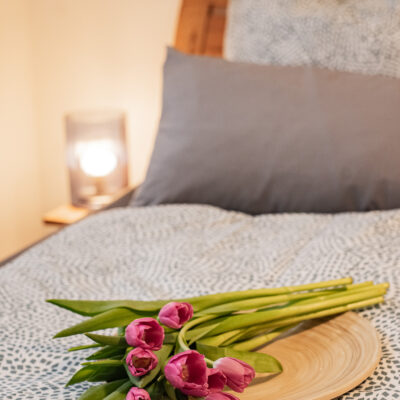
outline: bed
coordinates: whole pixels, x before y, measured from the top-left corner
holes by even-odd
[[[81,354],[65,352],[68,347],[83,344],[82,339],[74,337],[61,340],[51,339],[55,333],[79,321],[80,317],[57,309],[44,301],[48,298],[101,299],[136,298],[146,300],[157,298],[182,297],[241,289],[298,284],[305,282],[333,279],[350,275],[356,280],[390,281],[391,287],[384,305],[359,311],[378,329],[382,344],[383,358],[373,375],[340,399],[400,399],[400,269],[400,209],[386,209],[364,212],[300,212],[246,213],[232,208],[228,210],[209,204],[197,204],[193,201],[185,204],[165,204],[116,208],[93,215],[63,230],[24,252],[0,268],[0,395],[1,399],[75,400],[86,387],[84,383],[66,388],[65,384],[80,364]],[[223,33],[225,28],[227,0],[187,0],[183,2],[177,33],[176,48],[188,54],[221,56],[223,51]]]

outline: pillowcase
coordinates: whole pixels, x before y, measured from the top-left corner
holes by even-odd
[[[225,55],[229,60],[282,65],[311,65],[346,71],[380,74],[400,78],[400,0],[394,0],[230,0],[227,29],[225,39]]]
[[[331,212],[400,208],[400,82],[396,79],[334,71],[309,67],[282,67],[228,62],[221,59],[185,55],[170,49],[165,63],[163,110],[154,150],[146,178],[133,202],[137,206],[171,203],[202,203],[253,214],[276,212]]]

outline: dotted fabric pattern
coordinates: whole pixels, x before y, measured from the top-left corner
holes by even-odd
[[[384,305],[363,310],[361,314],[370,320],[380,333],[383,347],[383,358],[375,373],[357,388],[340,398],[344,400],[355,399],[400,399],[400,211],[391,211],[329,215],[290,214],[250,216],[203,205],[168,205],[154,207],[115,209],[95,215],[67,228],[23,254],[18,258],[0,269],[0,399],[75,400],[88,385],[82,384],[66,388],[65,384],[76,370],[87,352],[66,353],[67,347],[89,343],[82,336],[53,340],[51,336],[83,318],[46,303],[45,298],[92,299],[148,299],[190,296],[225,291],[289,285],[353,276],[356,282],[372,279],[377,282],[390,281],[391,287]]]
[[[225,40],[225,55],[228,60],[293,66],[310,65],[344,71],[400,77],[400,0],[230,0],[228,23]]]

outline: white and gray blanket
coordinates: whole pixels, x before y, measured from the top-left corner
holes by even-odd
[[[65,384],[78,367],[83,354],[66,352],[67,347],[86,343],[82,337],[51,340],[56,332],[83,319],[44,302],[46,298],[94,299],[148,299],[191,296],[215,292],[296,284],[352,276],[356,281],[371,280],[378,282],[388,281],[391,285],[386,304],[361,311],[362,315],[370,319],[380,333],[383,347],[383,358],[375,373],[356,389],[340,399],[400,399],[400,211],[321,215],[294,214],[251,216],[200,205],[172,205],[143,208],[116,209],[96,215],[66,229],[28,251],[0,270],[0,399],[67,400],[76,399],[86,386],[81,385],[65,388]]]

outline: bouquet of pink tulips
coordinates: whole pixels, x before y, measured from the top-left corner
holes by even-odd
[[[109,301],[47,300],[51,303],[91,318],[58,333],[55,337],[85,334],[93,343],[68,349],[72,351],[96,348],[95,352],[87,357],[81,368],[71,378],[68,385],[84,382],[104,382],[89,388],[79,400],[136,400],[161,399],[182,400],[186,399],[233,400],[238,398],[224,389],[240,393],[251,383],[256,373],[281,373],[282,367],[278,360],[267,354],[254,351],[305,320],[330,316],[350,310],[371,306],[382,302],[389,285],[385,283],[376,285],[369,281],[353,285],[351,277],[337,280],[288,287],[231,292],[176,300],[150,301],[117,300]],[[97,334],[91,332],[118,327],[118,331],[111,335]]]

